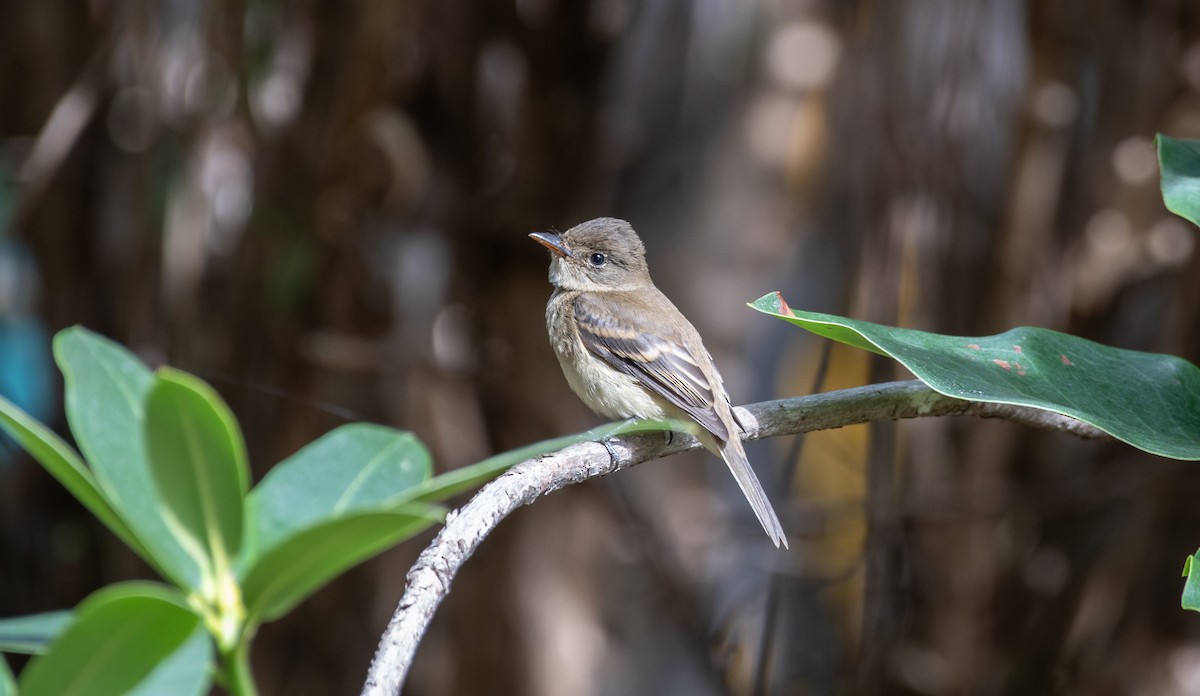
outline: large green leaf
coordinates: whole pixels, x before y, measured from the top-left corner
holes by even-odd
[[[145,557],[149,555],[101,489],[92,473],[84,464],[77,453],[55,433],[4,398],[0,396],[0,426],[90,511],[121,539]]]
[[[343,517],[331,519],[292,535],[258,558],[247,568],[242,586],[244,600],[250,622],[275,619],[284,614],[346,569],[427,528],[443,519],[445,511],[438,507],[419,504],[411,504],[395,511],[352,512]]]
[[[189,649],[202,619],[189,608],[178,593],[163,586],[149,583],[127,583],[107,587],[93,594],[78,607],[76,620],[52,645],[49,653],[32,659],[20,675],[19,684],[23,696],[104,696],[130,693],[150,678],[181,649]],[[180,689],[171,693],[198,694],[207,689],[208,670],[189,667],[193,683],[185,684],[172,680]]]
[[[203,624],[198,624],[181,646],[160,662],[127,696],[201,696],[210,692],[214,650],[212,638]]]
[[[674,420],[632,419],[602,425],[584,432],[538,442],[493,456],[474,464],[451,471],[425,481],[408,491],[395,502],[402,503],[413,501],[430,502],[442,501],[486,482],[520,462],[563,449],[569,446],[583,442],[602,441],[609,438],[641,433],[673,431],[694,434],[698,428],[695,423]]]
[[[1200,369],[1181,358],[1114,348],[1066,334],[1038,328],[1020,327],[995,336],[973,338],[948,336],[885,326],[831,315],[791,310],[776,292],[756,300],[750,306],[821,335],[893,357],[937,392],[963,399],[1028,406],[1064,414],[1093,425],[1119,439],[1154,454],[1183,460],[1200,460]]]
[[[65,406],[72,432],[102,489],[141,542],[133,543],[122,536],[152,566],[181,586],[197,588],[200,577],[198,564],[184,550],[164,522],[161,504],[150,473],[143,440],[144,400],[152,380],[151,372],[134,356],[121,346],[81,327],[72,327],[59,332],[54,339],[54,354],[66,381]]]
[[[250,509],[260,515],[260,549],[242,565],[243,599],[252,622],[280,617],[342,571],[442,520],[444,510],[426,503],[444,499],[490,479],[520,461],[553,452],[573,444],[636,433],[669,430],[691,432],[691,425],[674,421],[635,420],[609,424],[578,434],[538,443],[498,455],[471,466],[414,484],[427,475],[428,463],[424,448],[407,434],[377,426],[347,426],[330,433],[279,465],[251,494]],[[318,509],[319,515],[288,507]],[[313,493],[312,487],[328,486],[330,490]],[[331,465],[345,468],[340,472],[325,471]],[[339,453],[335,449],[345,446],[350,451]]]
[[[247,507],[253,522],[247,525],[248,543],[246,557],[267,552],[292,536],[326,521],[358,510],[381,509],[429,476],[431,465],[429,452],[412,434],[373,424],[349,424],[336,429],[308,445],[273,468],[248,496]]]
[[[189,540],[185,546],[192,550],[201,549],[206,563],[216,570],[229,567],[242,542],[243,502],[247,488],[248,471],[243,440],[235,419],[220,397],[204,382],[189,374],[168,368],[159,368],[146,397],[145,439],[149,465],[169,524]]]
[[[1161,172],[1161,190],[1165,205],[1172,212],[1190,221],[1194,224],[1200,225],[1200,140],[1182,140],[1159,134],[1156,139]]]
[[[56,611],[29,615],[0,619],[0,652],[31,654],[40,654],[45,652],[48,645],[69,626],[74,619],[74,614],[69,611]]]

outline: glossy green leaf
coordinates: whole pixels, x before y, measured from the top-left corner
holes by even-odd
[[[54,340],[55,358],[65,377],[65,406],[72,432],[101,488],[140,541],[136,543],[121,535],[147,562],[181,586],[198,587],[200,575],[198,565],[185,551],[164,522],[161,504],[149,470],[143,441],[144,399],[152,380],[151,372],[132,353],[115,343],[79,326],[59,331]]]
[[[430,476],[431,462],[428,451],[413,434],[373,424],[350,424],[338,428],[308,445],[273,468],[250,494],[246,505],[253,522],[247,525],[247,557],[266,552],[298,533],[329,520],[358,510],[381,509]]]
[[[1196,225],[1200,225],[1200,140],[1175,139],[1160,133],[1156,138],[1161,174],[1161,190],[1165,205],[1172,212],[1190,221]]]
[[[130,528],[116,511],[91,472],[72,448],[55,433],[4,398],[0,396],[0,426],[79,501],[121,539],[145,557],[148,555]]]
[[[330,519],[291,536],[257,559],[248,568],[242,585],[244,602],[251,622],[277,619],[345,570],[441,521],[444,517],[444,509],[420,504],[412,504],[396,511],[355,512],[340,518]]]
[[[1196,566],[1196,555],[1192,555],[1187,557],[1183,571],[1183,575],[1186,579],[1184,588],[1181,599],[1181,604],[1182,608],[1200,612],[1200,570]]]
[[[554,452],[579,443],[601,441],[610,438],[641,433],[673,431],[694,434],[698,427],[695,423],[675,420],[631,419],[606,424],[580,433],[542,441],[490,457],[475,464],[451,471],[425,481],[407,492],[398,502],[439,502],[483,484],[520,462]]]
[[[212,637],[201,622],[193,630],[181,646],[160,662],[127,696],[201,696],[210,692],[214,661],[214,649]]]
[[[202,550],[205,562],[217,569],[229,567],[241,544],[243,520],[243,501],[247,487],[248,472],[244,444],[235,419],[220,397],[204,382],[189,374],[168,368],[162,368],[156,373],[146,398],[145,439],[151,474],[165,508],[163,514],[176,532],[189,540],[185,547]]]
[[[446,498],[479,485],[521,461],[555,451],[577,443],[643,432],[670,430],[691,431],[687,423],[640,420],[608,424],[583,433],[542,442],[496,456],[474,465],[428,480],[428,453],[411,435],[379,426],[353,425],[337,429],[278,465],[251,493],[249,505],[259,529],[258,550],[243,565],[243,599],[253,620],[277,619],[344,570],[425,529],[443,518],[443,509],[421,504]]]
[[[73,611],[56,611],[43,613],[0,619],[0,652],[28,654],[40,654],[45,652],[48,645],[69,626],[74,619]]]
[[[32,659],[20,676],[19,685],[23,696],[102,696],[126,694],[138,688],[178,651],[189,645],[201,621],[178,593],[163,586],[147,583],[127,583],[108,587],[93,594],[78,607],[76,621],[52,644],[49,653]],[[200,682],[185,686],[176,693],[188,694],[201,693],[207,688],[207,670],[193,670],[193,676]]]
[[[826,314],[792,311],[776,292],[754,301],[750,306],[820,335],[892,356],[937,392],[962,399],[1027,406],[1064,414],[1093,425],[1120,440],[1154,454],[1183,460],[1200,460],[1200,369],[1181,358],[1114,348],[1066,334],[1038,328],[1021,327],[993,336],[975,338],[947,336],[874,324]]]

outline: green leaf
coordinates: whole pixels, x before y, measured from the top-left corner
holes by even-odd
[[[103,696],[129,693],[157,674],[164,664],[171,664],[176,651],[189,648],[202,619],[188,607],[179,593],[163,586],[149,583],[126,583],[105,588],[93,594],[78,607],[76,620],[51,646],[50,653],[32,659],[20,676],[19,683],[23,696]],[[197,694],[207,689],[208,671],[192,668],[192,684],[173,682],[181,687],[174,693]]]
[[[534,444],[416,484],[428,474],[428,454],[411,435],[379,426],[351,425],[335,430],[279,465],[251,492],[249,509],[258,517],[259,548],[242,563],[243,599],[252,621],[277,619],[342,571],[441,521],[445,511],[424,503],[446,498],[480,484],[517,463],[579,443],[636,433],[669,430],[691,432],[690,424],[673,421],[634,420],[609,424],[582,433]]]
[[[1188,220],[1194,224],[1200,225],[1200,140],[1175,139],[1159,133],[1156,138],[1161,174],[1161,188],[1163,200],[1168,210]]]
[[[128,696],[201,696],[210,692],[214,653],[212,637],[202,623],[197,625],[181,646],[160,662],[153,670],[136,688],[129,692]]]
[[[146,398],[145,440],[151,474],[165,508],[162,512],[176,532],[187,539],[186,547],[217,573],[228,568],[241,543],[243,522],[243,500],[246,492],[248,475],[244,444],[235,419],[220,397],[204,382],[186,373],[162,367],[156,374]]]
[[[65,377],[65,406],[72,433],[93,471],[100,487],[140,541],[136,542],[118,533],[141,556],[167,578],[182,586],[197,588],[200,578],[199,566],[185,551],[164,522],[161,503],[149,470],[143,438],[144,400],[152,380],[151,372],[134,356],[119,345],[81,327],[71,327],[56,334],[53,348],[56,360]]]
[[[1182,576],[1187,577],[1181,599],[1181,606],[1185,609],[1195,611],[1200,611],[1200,573],[1196,567],[1196,555],[1187,556]]]
[[[91,512],[121,539],[145,557],[148,555],[133,532],[117,512],[77,453],[64,441],[52,431],[6,399],[0,396],[0,426]]]
[[[40,654],[45,652],[48,645],[69,626],[74,619],[74,614],[69,611],[56,611],[29,615],[0,619],[0,652],[28,654]]]
[[[356,511],[381,509],[429,476],[432,463],[428,451],[413,434],[373,424],[350,424],[338,428],[308,445],[273,468],[249,495],[247,505],[252,521],[247,527],[248,540],[245,558],[267,552],[292,536],[328,520]]]
[[[407,492],[397,502],[439,502],[483,484],[520,462],[560,450],[578,443],[600,441],[619,436],[649,432],[662,432],[671,431],[695,434],[698,428],[695,423],[675,420],[631,419],[607,424],[580,433],[542,441],[490,457],[477,463],[448,472],[427,480]]]
[[[776,292],[756,300],[750,306],[821,335],[862,347],[865,341],[875,351],[895,358],[936,392],[969,400],[1028,406],[1067,415],[1090,424],[1135,447],[1162,456],[1186,460],[1200,460],[1200,369],[1181,358],[1114,348],[1046,329],[1020,327],[995,336],[974,338],[947,336],[874,324],[826,314],[792,311]]]
[[[433,506],[411,504],[395,511],[356,512],[340,518],[330,519],[291,536],[254,561],[247,570],[242,586],[249,623],[279,618],[343,571],[416,534],[444,518],[444,510]]]

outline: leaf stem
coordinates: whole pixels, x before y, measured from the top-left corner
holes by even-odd
[[[257,696],[258,692],[250,665],[249,654],[250,641],[247,636],[243,635],[242,639],[237,642],[232,649],[222,654],[223,681],[227,689],[232,696]]]

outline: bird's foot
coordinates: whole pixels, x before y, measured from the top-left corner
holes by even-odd
[[[605,439],[600,442],[605,448],[610,458],[610,463],[615,466],[619,463],[619,457],[608,439]]]

